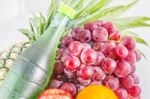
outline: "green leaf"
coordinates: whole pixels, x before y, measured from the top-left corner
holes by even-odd
[[[66,4],[70,6],[72,6],[73,3],[74,5],[75,0],[65,0],[67,1]]]
[[[145,59],[147,59],[144,53],[139,49],[137,49]]]
[[[30,18],[29,20],[32,26],[32,29],[35,33],[36,31],[36,29],[35,29],[37,26],[36,20],[34,15],[34,18]]]
[[[29,19],[30,30],[33,32],[35,32],[35,29],[33,24]]]
[[[74,0],[70,0],[70,4],[69,2],[70,5],[76,2]]]
[[[85,0],[77,0],[77,1],[73,7],[73,8],[77,9],[79,7],[83,4],[84,1],[85,3]]]
[[[137,36],[133,36],[134,39],[135,37],[136,42],[139,43],[143,44],[149,47],[148,43],[142,38],[141,38]]]
[[[149,21],[150,21],[150,18],[148,17],[129,17],[127,18],[123,18],[112,20],[111,20],[117,27],[120,31],[121,31],[132,28],[145,27],[150,27],[150,24],[149,23],[145,23]]]
[[[126,35],[133,36],[139,36],[137,34],[132,32],[133,31],[122,31],[121,34],[121,36],[128,36]]]
[[[127,11],[134,5],[139,1],[137,0],[132,0],[132,2],[126,5],[123,5],[119,7],[118,6],[118,10],[116,6],[116,9],[115,7],[113,8],[112,6],[112,10],[110,7],[110,9],[108,8],[107,10],[107,8],[103,10],[103,13],[105,13],[105,15],[101,17],[102,16],[100,16],[102,20],[113,19],[117,18],[118,17]],[[108,11],[105,11],[106,10]]]
[[[137,0],[135,0],[129,4],[125,6],[124,5],[111,7],[101,10],[101,9],[97,11],[91,15],[89,15],[83,18],[78,22],[74,25],[81,25],[89,21],[92,21],[100,19],[104,20],[109,19],[113,19],[118,17],[122,14],[137,2]]]
[[[29,20],[32,25],[33,29],[34,29],[34,33],[38,35],[39,33],[40,35],[40,22],[41,18],[40,17],[40,13],[37,17],[34,13],[33,16],[34,17],[29,19]]]
[[[94,21],[100,19],[102,17],[107,15],[109,13],[107,12],[112,12],[117,10],[118,9],[122,8],[124,6],[116,6],[114,7],[108,8],[102,11],[100,10],[96,12],[81,19],[76,23],[75,22],[75,26],[81,25],[85,23],[90,21]]]
[[[84,14],[82,13],[86,11],[86,8],[87,10],[89,6],[90,8],[90,5],[94,4],[92,3],[96,1],[92,0],[87,0],[85,4],[84,2],[84,5],[82,5],[81,9],[76,13],[75,18],[78,18],[82,15],[80,14]]]
[[[33,42],[34,40],[35,42],[35,38],[33,34],[27,29],[19,29],[19,31],[25,35],[29,40]]]
[[[29,19],[30,28],[33,33],[37,34],[37,30],[39,27],[39,18],[37,16],[33,15],[34,17]],[[38,23],[37,21],[38,19]]]
[[[39,25],[40,32],[41,34],[39,35],[42,35],[46,27],[46,21],[44,16],[40,13],[40,27]]]
[[[48,12],[48,15],[46,27],[47,29],[48,27],[51,23],[52,20],[57,8],[57,4],[58,4],[57,0],[51,0],[51,4],[50,4]]]
[[[97,0],[99,1],[95,2],[95,4],[88,9],[87,13],[90,14],[91,14],[97,11],[98,10],[102,9],[102,8],[112,2],[112,0]]]
[[[94,16],[93,19],[96,20],[100,18],[104,20],[105,19],[109,19],[111,16],[112,19],[118,17],[119,17],[120,12],[119,14],[120,11],[123,12],[120,10],[124,8],[124,6],[116,6],[114,7],[107,8],[101,11],[99,12],[101,13],[97,13],[97,15]],[[96,13],[95,13],[95,14],[96,14]]]
[[[66,4],[68,4],[72,1],[70,0],[64,0],[62,1]]]

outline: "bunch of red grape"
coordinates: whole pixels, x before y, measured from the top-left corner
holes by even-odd
[[[140,87],[138,86],[139,82],[138,78],[135,74],[135,70],[136,68],[135,63],[139,61],[141,56],[137,49],[136,48],[136,44],[135,40],[131,37],[129,36],[123,37],[122,38],[120,33],[116,29],[112,23],[110,22],[95,21],[90,23],[85,24],[83,28],[78,27],[72,30],[70,36],[65,36],[62,38],[60,46],[57,52],[56,64],[55,65],[54,74],[51,80],[49,87],[52,88],[59,88],[67,90],[74,96],[85,87],[89,85],[103,85],[108,87],[115,91],[119,99],[128,99],[129,95],[136,98],[136,97],[140,97],[141,91]]]

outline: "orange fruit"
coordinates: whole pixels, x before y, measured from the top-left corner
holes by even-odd
[[[112,92],[114,91],[104,86],[94,85],[93,86],[89,86],[83,89],[78,95],[76,99],[118,99],[114,92]]]

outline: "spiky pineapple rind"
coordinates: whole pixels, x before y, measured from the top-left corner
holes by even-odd
[[[13,46],[5,51],[1,53],[0,54],[0,86],[1,86],[5,77],[7,73],[11,67],[11,66],[16,59],[25,49],[31,45],[31,42],[24,42],[17,44]]]

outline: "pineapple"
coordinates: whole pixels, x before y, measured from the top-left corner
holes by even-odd
[[[26,48],[30,46],[32,44],[29,42],[23,42],[18,44],[17,44],[8,49],[0,54],[0,86],[1,86],[5,76],[7,72],[11,66],[13,62],[18,56],[21,52],[23,52]]]
[[[141,43],[147,45],[146,41],[139,37],[134,33],[130,31],[127,31],[125,30],[137,27],[149,27],[150,25],[150,24],[146,23],[146,22],[150,20],[150,18],[146,17],[134,17],[120,18],[119,16],[137,2],[137,0],[132,0],[134,1],[127,5],[116,6],[110,7],[105,7],[113,0],[95,0],[95,2],[100,2],[96,4],[93,3],[93,8],[90,8],[86,7],[80,11],[78,12],[76,16],[77,20],[74,20],[71,25],[67,27],[66,31],[66,35],[72,28],[79,26],[81,26],[85,23],[96,20],[100,19],[104,21],[110,21],[114,23],[119,30],[120,31],[122,32],[122,35],[130,35],[139,43]],[[54,0],[52,0],[51,6],[50,7],[48,12],[48,16],[47,18],[42,15],[41,12],[38,16],[34,16],[34,18],[29,19],[30,29],[20,29],[20,31],[28,38],[28,42],[24,42],[14,45],[7,50],[1,53],[0,54],[0,86],[2,86],[3,81],[5,78],[5,76],[11,67],[12,64],[15,60],[20,54],[21,53],[35,41],[40,37],[51,23],[51,21],[53,18],[53,16],[56,12],[57,2]],[[82,12],[85,12],[82,16],[80,13]],[[89,13],[85,13],[87,12],[85,11],[89,11]],[[83,16],[82,17],[82,18],[79,17]]]

